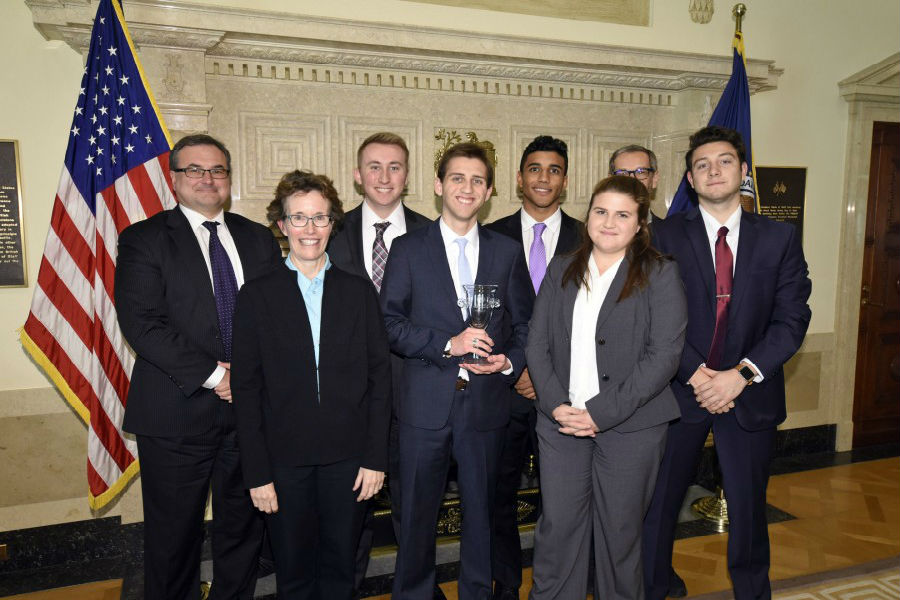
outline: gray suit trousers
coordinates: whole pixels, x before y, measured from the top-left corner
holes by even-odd
[[[536,429],[539,442],[542,505],[543,511],[536,526],[531,600],[583,600],[586,595],[591,536],[593,535],[596,577],[594,597],[606,600],[642,600],[644,596],[641,561],[641,534],[643,519],[652,497],[658,469],[665,446],[667,423],[628,433],[607,430],[592,438],[579,438],[558,433],[558,424],[539,411]]]

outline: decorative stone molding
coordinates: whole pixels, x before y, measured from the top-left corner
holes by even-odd
[[[219,43],[226,32],[182,27],[164,26],[137,24],[133,25],[129,22],[129,30],[135,43],[138,47],[143,46],[150,46],[207,51]]]
[[[387,25],[336,19],[157,0],[129,0],[126,16],[136,44],[202,50],[211,58],[323,66],[427,74],[477,77],[506,82],[533,81],[559,84],[605,86],[663,92],[702,88],[720,92],[731,73],[731,57],[589,44],[546,41],[510,36],[466,33],[432,28]],[[62,39],[81,52],[94,14],[90,0],[26,0],[37,28],[47,39]],[[781,72],[770,60],[749,60],[747,73],[752,93],[775,88]],[[209,25],[209,29],[185,27],[184,23]]]
[[[848,102],[870,102],[896,104],[900,98],[900,52],[847,78],[838,83],[841,96]]]

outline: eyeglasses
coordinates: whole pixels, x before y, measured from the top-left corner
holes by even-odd
[[[649,168],[639,168],[632,170],[622,169],[618,169],[613,172],[613,175],[624,176],[629,176],[637,178],[639,180],[647,180],[656,169],[651,167]]]
[[[177,169],[172,169],[173,172],[178,172],[183,173],[187,178],[198,179],[203,178],[207,171],[213,179],[224,179],[228,177],[230,173],[230,170],[222,167],[214,167],[210,169],[205,169],[193,166]]]
[[[297,228],[301,228],[306,226],[311,221],[315,227],[323,228],[332,223],[333,219],[332,215],[320,214],[312,216],[308,216],[297,214],[290,214],[283,217],[285,220],[289,221],[291,225]]]

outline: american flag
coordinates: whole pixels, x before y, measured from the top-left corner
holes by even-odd
[[[93,25],[89,51],[69,135],[68,145],[31,307],[20,337],[22,344],[88,425],[87,475],[90,507],[98,509],[115,497],[138,471],[136,443],[122,435],[121,426],[134,358],[119,329],[112,297],[118,233],[130,224],[175,205],[168,173],[170,140],[137,57],[118,0],[101,0]]]

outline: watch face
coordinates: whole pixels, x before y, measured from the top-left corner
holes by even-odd
[[[743,366],[738,372],[743,376],[745,380],[750,381],[755,377],[753,370],[747,366]]]

